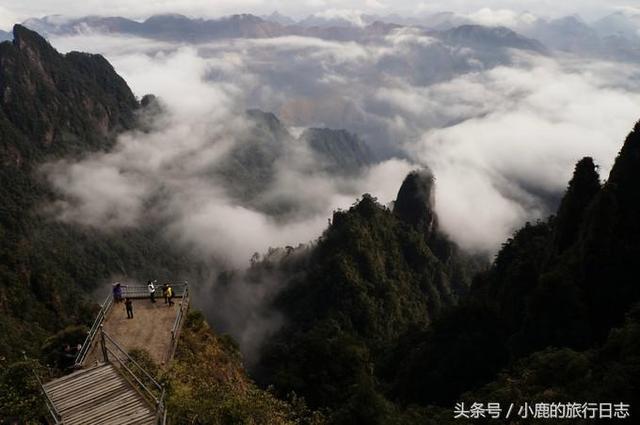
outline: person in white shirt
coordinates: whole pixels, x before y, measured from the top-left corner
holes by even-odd
[[[155,303],[155,289],[156,291],[154,284],[149,279],[148,284],[148,288],[150,299],[152,303]]]

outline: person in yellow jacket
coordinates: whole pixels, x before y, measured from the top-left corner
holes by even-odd
[[[166,297],[167,297],[169,306],[175,305],[174,304],[173,300],[174,294],[174,292],[172,287],[168,284],[167,288]]]

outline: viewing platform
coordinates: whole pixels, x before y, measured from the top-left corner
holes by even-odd
[[[173,357],[190,302],[189,288],[186,282],[182,284],[170,284],[174,294],[173,304],[165,303],[161,286],[157,287],[155,293],[155,302],[152,302],[146,285],[133,285],[121,284],[122,292],[121,301],[115,300],[112,293],[104,301],[90,330],[75,359],[75,372],[40,385],[54,424],[82,425],[87,424],[121,425],[128,424],[151,425],[166,425],[165,390],[144,368],[129,355],[131,350],[140,349],[147,351],[155,362],[162,366],[167,365]],[[133,317],[129,319],[124,302],[127,297],[132,303]]]
[[[131,298],[133,308],[133,318],[128,320],[124,302],[116,303],[111,295],[105,300],[95,322],[83,347],[87,349],[85,354],[82,349],[76,359],[76,365],[80,367],[93,365],[101,360],[101,355],[95,335],[101,324],[106,333],[119,343],[125,350],[142,349],[146,350],[157,364],[164,365],[173,357],[183,319],[189,305],[190,299],[187,284],[176,284],[172,285],[175,294],[172,305],[166,304],[162,294],[162,287],[156,288],[155,302],[151,302],[148,291],[146,286],[122,284],[123,292],[123,298]],[[90,338],[92,343],[87,345]]]

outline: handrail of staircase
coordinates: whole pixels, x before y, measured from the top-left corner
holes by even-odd
[[[93,341],[113,302],[113,298],[110,293],[102,304],[101,308],[97,316],[92,325],[92,326],[85,339],[80,350],[77,355],[74,362],[74,367],[80,367],[85,360]]]
[[[103,330],[103,333],[106,339],[110,342],[130,361],[141,371],[142,371],[147,378],[161,391],[162,387],[143,367],[128,354],[124,348],[123,348],[114,340]]]
[[[53,402],[50,398],[40,378],[32,367],[31,370],[38,383],[40,390],[45,398],[45,404],[49,413],[53,420],[55,425],[61,425],[62,423],[61,419],[62,419]],[[25,352],[23,350],[23,355],[26,362],[28,359]]]
[[[106,342],[107,340],[121,353],[125,356],[127,360],[137,367],[144,375],[158,390],[161,393],[163,390],[162,386],[136,361],[115,341],[105,332],[101,325],[101,333],[105,341],[105,348],[110,354],[114,355],[121,365],[123,365],[127,371],[134,376],[134,377],[147,391],[151,393],[141,381],[136,374],[131,371],[124,363],[122,359],[115,353],[106,346]],[[153,397],[157,404],[158,401],[158,397],[154,396]]]
[[[106,347],[106,351],[110,354],[117,359],[120,364],[134,379],[141,388],[145,390],[157,405],[161,401],[138,377],[115,352],[110,349],[111,348]]]
[[[165,394],[166,394],[164,386],[163,386],[159,402],[157,403],[156,410],[155,421],[153,422],[157,425],[159,424],[164,425],[166,422],[166,417],[165,398]]]
[[[101,332],[103,348],[105,353],[109,354],[117,360],[120,364],[146,393],[149,395],[156,405],[156,417],[155,424],[159,422],[161,415],[163,418],[163,425],[166,425],[166,411],[165,400],[166,392],[164,386],[160,384],[137,362],[116,342],[106,333],[104,331],[103,327],[101,326]],[[144,382],[132,371],[118,354],[109,348],[106,344],[108,340],[119,352],[123,354],[129,362],[137,367],[151,382],[160,392],[159,397],[154,394]]]

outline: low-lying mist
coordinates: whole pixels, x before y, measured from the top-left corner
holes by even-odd
[[[160,98],[165,111],[153,117],[150,130],[124,133],[111,152],[93,154],[81,160],[49,164],[44,168],[61,198],[50,207],[58,219],[106,229],[138,225],[148,219],[162,224],[159,229],[168,239],[211,264],[211,283],[223,269],[245,269],[254,252],[264,253],[270,247],[304,244],[319,237],[334,209],[349,207],[362,193],[369,192],[385,204],[393,201],[404,175],[418,167],[430,167],[437,181],[436,206],[442,227],[462,248],[491,255],[522,222],[544,217],[554,209],[577,160],[586,155],[593,156],[606,175],[621,141],[640,112],[640,72],[629,65],[594,61],[561,54],[546,55],[502,48],[482,49],[449,45],[406,27],[379,39],[365,43],[329,41],[302,37],[233,40],[199,45],[175,44],[136,38],[93,34],[52,38],[53,46],[62,51],[78,50],[104,54],[139,97],[151,92]],[[239,200],[234,183],[215,172],[228,160],[228,153],[245,143],[253,125],[244,112],[251,107],[272,112],[296,135],[300,128],[319,127],[342,128],[362,136],[381,161],[350,175],[326,172],[317,156],[295,138],[287,142],[287,156],[274,161],[274,178],[259,198],[284,200],[295,209],[283,216],[261,209],[258,203]],[[278,328],[281,318],[264,307],[278,288],[278,281],[259,286],[199,287],[208,295],[197,300],[224,330],[232,332],[246,352],[253,352],[265,334]]]

